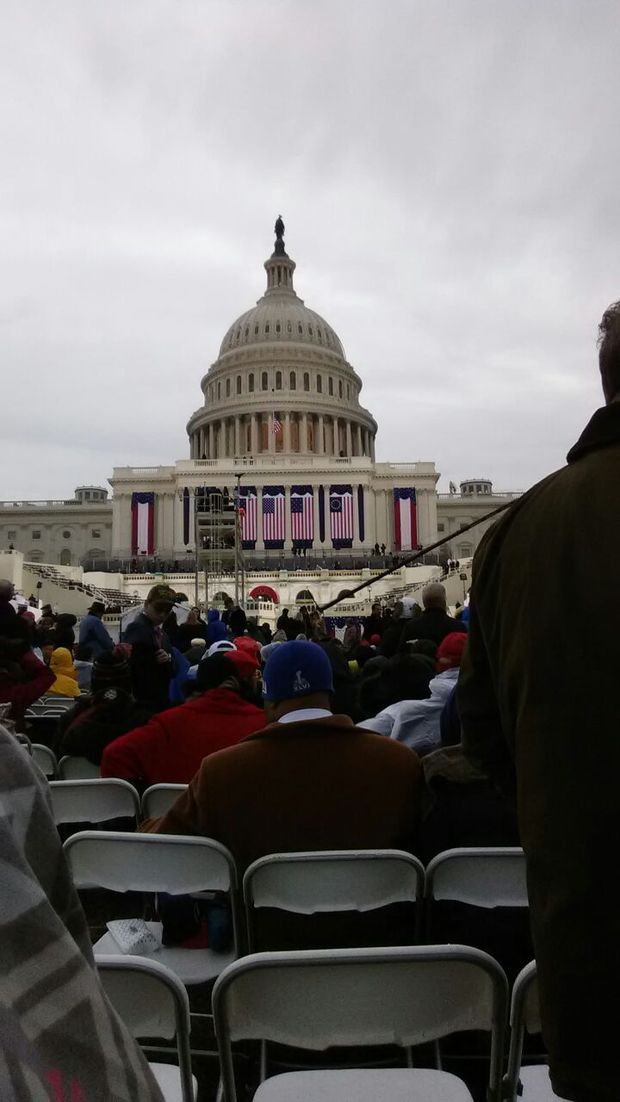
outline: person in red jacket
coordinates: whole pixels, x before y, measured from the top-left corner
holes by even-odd
[[[31,704],[48,691],[55,679],[54,673],[38,659],[31,649],[31,625],[21,617],[16,616],[11,620],[4,620],[0,627],[0,704],[7,703],[11,704],[10,717],[16,724],[17,730],[23,730],[25,712]]]
[[[204,758],[216,751],[234,745],[246,736],[262,728],[265,722],[264,711],[253,702],[259,665],[257,659],[247,652],[234,650],[216,654],[203,660],[199,666],[196,682],[199,695],[174,708],[156,714],[145,724],[109,743],[104,751],[101,764],[101,776],[126,779],[140,785],[160,783],[189,783]]]

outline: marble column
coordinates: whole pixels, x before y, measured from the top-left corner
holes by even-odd
[[[257,415],[253,412],[251,415],[251,454],[255,457],[258,453],[258,442],[257,419]]]
[[[284,424],[283,429],[284,433],[283,444],[284,452],[288,454],[291,452],[291,416],[290,412],[284,413]]]
[[[272,411],[267,416],[268,453],[275,454],[276,448],[276,441],[275,434],[273,430],[273,425],[274,415]]]
[[[299,452],[306,455],[308,451],[308,424],[307,413],[303,412],[301,416],[300,429],[299,428],[300,436],[300,441]]]
[[[323,414],[318,414],[318,423],[317,430],[318,434],[317,447],[316,449],[318,454],[324,454],[325,450],[324,431],[324,419]]]
[[[241,420],[240,416],[236,416],[234,420],[234,438],[235,442],[234,447],[234,456],[239,457],[245,449],[242,449],[241,444]]]
[[[350,420],[346,420],[346,452],[347,456],[351,457],[353,453],[352,446],[352,428]]]

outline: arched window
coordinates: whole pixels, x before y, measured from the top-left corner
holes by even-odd
[[[67,566],[71,566],[72,560],[71,551],[66,548],[61,551],[60,556],[60,565]]]
[[[277,321],[276,324],[275,329],[277,334],[280,334],[281,330],[281,325],[280,321]]]
[[[239,396],[242,392],[242,378],[239,374],[236,378],[236,392]]]
[[[333,395],[334,392],[333,387],[333,381],[332,377],[329,377],[328,384],[328,389],[329,395]]]
[[[270,331],[270,327],[269,323],[266,323],[265,326],[265,334],[268,334]]]
[[[281,371],[276,371],[275,380],[275,390],[282,390],[282,375]]]
[[[254,334],[257,335],[258,335],[259,331],[259,326],[257,323],[254,328]]]
[[[217,396],[218,400],[221,399],[221,383],[222,382],[218,381],[217,386]]]
[[[348,382],[346,388],[347,396],[347,400],[350,400],[350,385]]]
[[[250,393],[254,392],[254,374],[250,373],[248,377],[248,389]]]
[[[303,376],[303,388],[307,393],[310,389],[310,380],[309,373],[305,372]]]
[[[261,379],[261,389],[264,391],[268,390],[268,372],[262,372]]]
[[[296,390],[296,375],[294,371],[291,371],[289,379],[289,390]]]
[[[338,385],[339,398],[343,399],[343,385],[342,380],[339,380]]]
[[[322,376],[318,374],[317,379],[317,391],[318,393],[322,393]]]
[[[299,335],[303,335],[303,327],[301,323],[298,323],[298,333]]]
[[[226,397],[230,397],[231,387],[231,382],[229,377],[227,380],[226,378]]]
[[[310,590],[306,589],[300,590],[295,598],[296,602],[310,603],[314,604],[314,598]]]

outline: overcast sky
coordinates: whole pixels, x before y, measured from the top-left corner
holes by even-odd
[[[185,424],[202,399],[199,385],[230,323],[264,292],[263,261],[272,251],[274,218],[282,212],[299,295],[334,326],[364,384],[362,399],[379,423],[378,459],[435,461],[445,490],[449,479],[490,476],[498,488],[523,488],[559,465],[594,408],[601,404],[596,365],[596,326],[606,304],[620,297],[620,6],[616,0],[220,0],[4,0],[0,41],[0,339],[4,386],[0,415],[1,499],[70,496],[79,483],[105,484],[114,466],[168,463],[189,455]]]

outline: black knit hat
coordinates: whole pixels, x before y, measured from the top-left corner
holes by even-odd
[[[126,650],[121,646],[117,646],[110,652],[106,652],[97,657],[93,664],[91,679],[91,689],[92,693],[111,687],[131,689],[131,676],[129,660]]]

